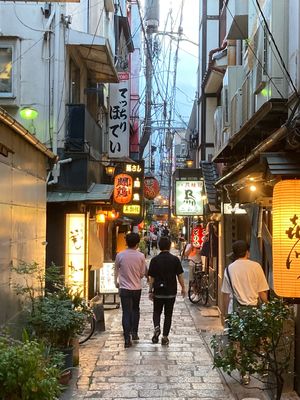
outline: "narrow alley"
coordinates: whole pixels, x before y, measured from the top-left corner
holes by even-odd
[[[169,346],[167,347],[150,343],[153,332],[152,325],[152,305],[148,298],[146,284],[142,295],[141,306],[141,316],[139,334],[140,340],[128,349],[124,349],[121,322],[121,311],[117,309],[108,312],[106,331],[95,336],[80,348],[80,368],[77,385],[67,391],[62,399],[96,399],[100,398],[113,399],[141,399],[145,398],[156,399],[172,398],[173,400],[194,398],[203,399],[234,399],[218,371],[212,368],[212,357],[203,338],[197,329],[189,309],[188,300],[184,300],[178,295],[175,306]]]

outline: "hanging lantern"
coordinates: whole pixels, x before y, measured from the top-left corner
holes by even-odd
[[[144,182],[144,196],[146,199],[153,200],[159,193],[160,188],[159,183],[157,179],[153,177],[145,177]]]
[[[273,255],[273,270],[274,290],[278,296],[292,298],[300,298],[300,199],[300,180],[285,180],[275,184],[273,195],[273,235],[272,239]]]
[[[114,182],[114,201],[119,204],[126,204],[130,202],[132,198],[132,193],[133,181],[131,176],[127,174],[122,174],[115,175]]]
[[[96,214],[96,222],[99,223],[105,223],[106,219],[106,217],[104,213],[98,213],[100,214]]]

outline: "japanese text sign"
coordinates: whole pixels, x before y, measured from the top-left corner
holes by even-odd
[[[175,191],[175,214],[181,216],[188,216],[203,215],[203,203],[202,198],[203,182],[199,180],[176,180]]]
[[[115,158],[128,157],[129,155],[129,81],[122,81],[117,84],[110,84],[110,95],[109,118],[109,146],[108,153],[109,157]]]

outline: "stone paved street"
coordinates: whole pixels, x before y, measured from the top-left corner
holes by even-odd
[[[175,306],[172,329],[170,335],[170,345],[166,347],[151,343],[152,331],[152,304],[148,299],[147,289],[144,287],[141,303],[140,340],[128,349],[124,349],[121,324],[121,310],[113,310],[108,312],[109,316],[106,322],[106,331],[97,335],[80,347],[80,370],[76,385],[65,393],[62,399],[95,399],[104,398],[108,400],[113,399],[166,399],[181,400],[194,398],[199,399],[234,399],[218,371],[213,369],[211,355],[203,339],[197,330],[187,304],[188,300],[184,301],[178,294]]]

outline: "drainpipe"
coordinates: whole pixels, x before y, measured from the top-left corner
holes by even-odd
[[[49,173],[47,179],[47,184],[50,185],[56,184],[58,183],[58,179],[60,175],[60,168],[61,164],[64,164],[72,162],[72,158],[66,158],[68,159],[59,160],[53,167],[52,171],[50,172]],[[53,177],[54,178],[50,181],[48,181],[51,173]]]
[[[273,145],[283,138],[288,132],[288,128],[287,128],[286,124],[285,124],[276,131],[269,137],[262,142],[243,160],[232,170],[227,174],[214,183],[217,186],[223,183],[227,180],[232,177],[241,170],[244,166],[252,161],[263,152],[267,150]]]
[[[224,68],[220,68],[212,65],[213,63],[213,56],[214,54],[223,50],[227,47],[227,40],[225,40],[221,46],[222,47],[220,47],[210,50],[209,54],[208,65],[208,70],[213,70],[220,73],[224,74],[225,70]]]

